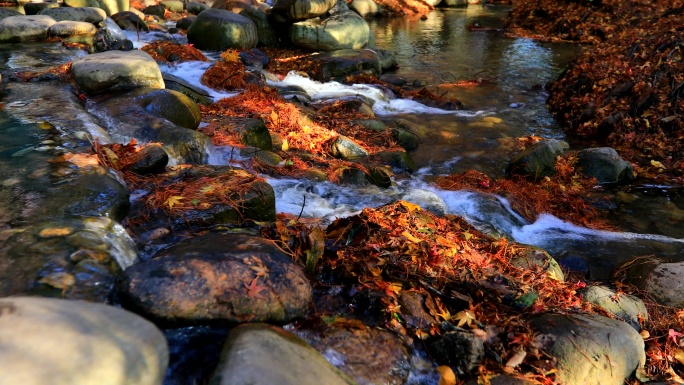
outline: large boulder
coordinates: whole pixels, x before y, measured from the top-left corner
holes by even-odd
[[[258,39],[258,45],[264,47],[277,47],[279,40],[279,36],[269,20],[268,15],[266,12],[257,6],[250,6],[242,9],[239,14],[248,18],[253,21],[257,29]]]
[[[110,16],[120,12],[128,11],[130,6],[129,0],[96,0],[98,5],[97,6],[105,11],[108,16]]]
[[[208,234],[175,245],[163,251],[147,262],[135,265],[126,270],[123,294],[132,306],[156,318],[179,322],[215,321],[220,320],[230,322],[287,322],[307,314],[312,297],[312,289],[302,270],[272,242],[253,236],[238,234]]]
[[[513,158],[510,162],[506,171],[510,174],[516,174],[534,178],[541,178],[552,175],[556,172],[555,166],[557,157],[563,153],[568,146],[567,143],[553,139],[549,139],[538,142],[527,148]]]
[[[150,55],[143,51],[136,50],[127,52],[119,51],[109,51],[96,54],[92,54],[80,59],[74,60],[71,68],[71,72],[78,87],[84,92],[90,94],[119,89],[128,89],[141,87],[164,88],[164,82],[158,65]]]
[[[638,332],[624,322],[597,315],[575,315],[545,314],[531,320],[532,325],[539,331],[535,339],[536,344],[557,360],[557,380],[564,385],[583,385],[587,384],[620,385],[645,363],[644,341]]]
[[[275,20],[279,22],[288,23],[302,21],[318,17],[323,15],[331,9],[335,5],[337,0],[277,0],[273,5],[271,13]]]
[[[657,259],[640,264],[636,264],[628,269],[627,274],[630,283],[634,284],[651,296],[659,303],[668,306],[678,308],[684,307],[684,282],[681,278],[684,274],[684,262],[680,262],[660,263]]]
[[[600,183],[618,183],[633,180],[636,176],[632,165],[619,156],[615,149],[608,147],[602,147],[598,148],[591,148],[583,150],[578,153],[577,165],[584,175],[595,178]]]
[[[38,41],[47,39],[48,35],[48,29],[57,22],[49,16],[42,15],[26,16],[11,16],[0,20],[0,43],[24,42],[29,41]]]
[[[192,24],[188,30],[188,41],[193,44],[199,49],[214,51],[221,51],[229,49],[247,49],[255,47],[258,42],[258,35],[257,28],[253,21],[246,17],[223,9],[208,9],[198,14],[197,18]]]
[[[345,76],[361,72],[374,74],[378,76],[382,73],[380,62],[380,57],[375,51],[367,49],[343,49],[312,55],[307,59],[317,63],[318,70],[309,74],[317,80],[326,81],[336,78],[341,78]]]
[[[358,49],[362,48],[368,44],[370,36],[370,28],[366,21],[356,13],[352,11],[338,13],[326,19],[313,19],[293,24],[290,28],[289,32],[291,41],[294,45],[316,51],[332,51],[344,49]]]
[[[640,322],[648,320],[648,313],[644,302],[639,298],[632,295],[624,294],[619,294],[615,291],[603,286],[592,286],[585,287],[579,292],[585,301],[601,308],[629,324],[637,330],[640,330]]]
[[[70,21],[66,20],[64,21],[60,21],[54,24],[50,27],[48,32],[50,36],[66,37],[73,36],[94,36],[97,32],[97,28],[91,23],[87,22],[75,21]]]
[[[107,16],[103,9],[92,7],[62,7],[58,8],[51,8],[45,9],[39,12],[39,15],[44,15],[52,17],[55,21],[78,21],[96,24],[103,22]]]
[[[139,105],[152,115],[166,119],[179,126],[190,129],[197,129],[201,120],[201,114],[199,108],[195,102],[187,96],[177,91],[163,89],[144,93],[144,94],[134,99],[134,102]]]
[[[225,344],[220,362],[211,383],[218,385],[249,384],[254,385],[317,385],[321,384],[332,385],[353,385],[357,384],[334,367],[318,352],[299,338],[275,326],[263,324],[246,324],[232,330]]]
[[[34,297],[13,297],[0,299],[0,376],[3,384],[99,385],[157,385],[162,383],[168,361],[168,349],[164,335],[151,323],[136,315],[114,307],[86,302]]]

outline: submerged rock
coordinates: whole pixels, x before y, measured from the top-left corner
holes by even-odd
[[[264,324],[246,324],[232,330],[224,347],[220,363],[211,382],[217,385],[249,384],[256,385],[317,385],[321,384],[332,385],[355,385],[357,384],[334,367],[318,352],[299,338],[277,327]]]
[[[571,315],[547,314],[532,319],[532,325],[540,332],[535,339],[536,344],[557,360],[557,378],[562,384],[571,385],[599,384],[606,385],[622,385],[645,361],[644,342],[640,335],[630,326],[624,322],[597,315]]]
[[[29,297],[0,298],[0,377],[5,384],[88,385],[92,384],[113,385],[158,385],[162,382],[168,361],[168,349],[164,336],[153,324],[134,314],[109,306],[78,301]]]
[[[238,234],[209,234],[179,243],[159,253],[151,260],[131,267],[125,271],[125,281],[121,290],[132,306],[154,317],[169,321],[184,322],[209,321],[240,322],[287,322],[307,314],[312,297],[311,286],[301,269],[272,242],[257,237]]]
[[[258,35],[257,28],[253,21],[246,17],[226,10],[212,8],[201,12],[189,28],[187,34],[189,42],[193,44],[199,49],[213,51],[223,51],[229,49],[247,49],[256,47],[258,40]]]
[[[150,55],[143,51],[136,50],[128,52],[116,51],[109,51],[96,54],[92,54],[80,59],[74,60],[71,67],[71,72],[78,87],[84,92],[90,94],[119,89],[129,89],[141,87],[164,88],[164,82],[158,65]]]

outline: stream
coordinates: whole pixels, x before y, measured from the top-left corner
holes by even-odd
[[[376,207],[401,198],[438,213],[461,215],[480,229],[505,235],[519,242],[542,247],[558,258],[577,254],[589,259],[593,277],[608,278],[612,266],[636,256],[653,254],[663,258],[684,259],[684,192],[664,186],[628,186],[601,192],[612,198],[606,209],[615,231],[598,231],[572,225],[545,213],[532,224],[513,211],[504,198],[466,191],[443,191],[430,184],[436,177],[475,169],[495,178],[502,177],[517,138],[532,135],[569,141],[573,149],[583,148],[580,142],[566,136],[546,107],[544,85],[557,77],[582,48],[573,45],[539,43],[528,39],[510,39],[492,31],[468,31],[468,25],[501,28],[508,8],[501,6],[472,6],[466,9],[436,9],[425,20],[391,19],[369,19],[375,47],[396,51],[400,67],[395,73],[411,81],[422,81],[431,86],[463,80],[479,80],[480,84],[473,87],[444,87],[437,90],[463,102],[464,109],[457,111],[437,110],[409,100],[393,99],[372,87],[321,83],[293,74],[272,85],[296,85],[305,89],[312,99],[331,99],[358,94],[374,100],[374,111],[380,120],[404,119],[410,123],[422,142],[411,154],[418,168],[413,174],[398,173],[391,188],[383,189],[373,186],[355,187],[301,180],[266,178],[276,192],[276,211],[322,220],[323,225],[368,207]],[[102,129],[99,121],[87,111],[93,106],[65,107],[64,100],[78,98],[65,87],[38,83],[3,83],[0,100],[0,228],[34,222],[49,185],[69,173],[46,162],[51,158],[68,151],[89,146],[84,131],[97,139]],[[0,47],[0,67],[4,72],[39,69],[57,65],[83,55],[53,42]],[[215,341],[216,330],[199,328],[195,331],[184,329],[168,332],[172,353],[186,351],[206,339]],[[208,63],[191,62],[173,66],[162,66],[162,71],[182,78],[196,85]],[[210,164],[229,164],[233,159],[229,148],[208,148]],[[136,47],[156,38],[154,34],[144,34]],[[218,99],[232,94],[206,90],[213,98]],[[188,335],[200,336],[190,343]],[[182,365],[202,364],[194,361]]]

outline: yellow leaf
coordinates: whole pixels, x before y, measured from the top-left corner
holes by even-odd
[[[201,193],[206,194],[212,193],[214,190],[213,186],[209,185],[210,186],[206,186],[201,189],[200,190]]]
[[[282,151],[287,151],[289,150],[289,146],[287,138],[283,139],[282,145],[281,147]]]
[[[273,110],[270,115],[270,119],[271,123],[276,124],[280,123],[279,122],[279,117],[276,111],[274,110]]]
[[[42,230],[39,232],[39,236],[45,238],[58,237],[70,235],[73,231],[73,229],[66,227],[62,228],[46,228]]]
[[[660,169],[666,169],[666,167],[660,162],[655,160],[651,160],[650,162],[652,166],[656,167]]]
[[[168,205],[169,209],[173,209],[173,206],[180,203],[180,201],[184,198],[181,196],[172,196],[168,198],[164,204],[167,205]]]
[[[474,235],[466,231],[462,233],[466,241],[469,241],[473,236]]]
[[[390,288],[395,294],[399,294],[402,288],[402,284],[398,282],[394,282],[390,284]]]
[[[468,326],[476,320],[475,316],[470,312],[465,310],[456,314],[453,318],[454,320],[458,320],[458,322],[457,326],[460,327],[464,326],[464,325]]]
[[[414,243],[420,243],[421,241],[421,239],[415,237],[407,231],[403,231],[401,235],[405,237],[408,240]]]
[[[439,380],[438,385],[456,385],[456,378],[455,374],[449,366],[443,365],[436,368],[436,369],[440,375],[440,379]]]
[[[410,212],[416,211],[420,211],[421,209],[422,208],[418,205],[408,202],[401,200],[399,200],[398,203],[405,208]]]
[[[64,155],[64,159],[69,162],[74,164],[79,167],[92,166],[97,166],[99,163],[98,159],[96,155],[82,154],[78,154],[66,153]]]
[[[235,50],[227,50],[220,55],[223,60],[227,62],[237,62],[240,60],[239,57],[239,52]]]

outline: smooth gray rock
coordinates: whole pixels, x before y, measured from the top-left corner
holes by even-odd
[[[188,16],[177,20],[176,24],[176,28],[180,29],[181,30],[187,31],[196,18],[196,16]]]
[[[371,0],[353,0],[349,6],[352,10],[356,12],[360,15],[364,17],[369,16],[381,15],[383,11],[383,7]]]
[[[253,21],[257,29],[258,39],[258,46],[269,47],[277,47],[279,39],[278,34],[272,25],[266,12],[257,6],[249,6],[241,10],[239,14],[248,18]]]
[[[45,9],[39,12],[39,15],[44,15],[52,17],[55,21],[75,21],[86,22],[96,24],[103,22],[107,16],[103,9],[92,7],[61,7],[59,8],[51,8]]]
[[[196,103],[204,105],[208,105],[214,102],[210,95],[204,90],[176,76],[164,73],[163,76],[166,88],[172,90],[180,92],[189,97]]]
[[[185,4],[185,9],[191,14],[196,15],[205,10],[209,8],[209,6],[205,4],[197,2],[191,1]]]
[[[605,310],[634,327],[637,331],[640,330],[640,321],[644,321],[648,320],[648,313],[644,302],[640,299],[634,296],[626,294],[617,295],[615,291],[603,286],[589,286],[578,292],[583,295],[584,301],[588,302]]]
[[[545,314],[531,320],[532,325],[539,331],[534,342],[549,354],[557,359],[557,380],[564,385],[584,385],[589,384],[620,385],[645,363],[644,341],[637,331],[624,322],[597,315],[573,315]]]
[[[66,37],[73,36],[94,36],[97,32],[97,28],[91,23],[87,22],[75,21],[70,21],[66,20],[64,21],[60,21],[56,23],[49,28],[48,32],[50,36]]]
[[[50,17],[42,15],[25,16],[11,16],[0,20],[0,43],[24,42],[31,41],[39,41],[47,39],[48,35],[48,29],[57,22]]]
[[[87,302],[35,297],[12,297],[0,299],[0,376],[3,384],[100,385],[159,385],[163,380],[168,361],[168,349],[164,335],[150,322],[130,312],[109,306]]]
[[[200,12],[188,30],[188,41],[193,44],[199,49],[214,51],[221,51],[229,49],[246,49],[256,47],[258,40],[258,35],[257,28],[253,21],[246,17],[226,10],[213,8]]]
[[[75,82],[83,92],[90,94],[119,89],[128,89],[141,87],[164,88],[164,82],[158,64],[144,51],[135,50],[126,52],[120,51],[109,51],[91,55],[73,61],[71,71]]]
[[[162,251],[149,261],[132,266],[126,270],[122,293],[132,306],[154,317],[175,322],[190,322],[214,320],[233,322],[287,322],[307,314],[312,297],[312,289],[302,270],[273,243],[262,238],[239,234],[207,234],[175,245]]]
[[[299,338],[275,326],[263,324],[245,324],[232,330],[224,346],[221,359],[214,376],[210,382],[211,385],[232,385],[239,384],[262,385],[318,385],[322,384],[331,385],[355,385],[356,383],[330,364],[320,353]]]
[[[336,78],[341,78],[348,75],[362,72],[367,73],[371,73],[377,76],[381,74],[380,56],[372,50],[366,49],[341,49],[309,56],[309,60],[318,63],[318,68],[320,68],[320,75],[316,77],[317,73],[311,74],[316,80],[327,81]]]
[[[366,21],[356,13],[352,11],[347,11],[332,16],[323,20],[314,19],[296,23],[291,26],[289,32],[292,43],[296,46],[305,48],[316,51],[332,51],[344,49],[359,49],[364,47],[368,44],[370,36],[370,29]]]
[[[331,151],[333,156],[340,159],[349,160],[357,160],[360,158],[368,156],[368,151],[355,142],[351,139],[340,134],[335,140],[332,145]]]
[[[97,0],[63,0],[64,4],[68,7],[78,8],[81,7],[88,7],[99,8],[100,4]]]
[[[169,157],[165,150],[161,146],[153,145],[149,145],[140,151],[139,159],[137,161],[125,168],[125,170],[133,172],[139,175],[159,174],[163,172],[169,161]]]
[[[679,308],[684,307],[684,280],[681,279],[684,274],[684,262],[659,263],[656,259],[642,264],[638,264],[628,270],[627,275],[628,280],[637,286],[653,297],[659,303],[668,306]]]
[[[45,9],[52,8],[56,8],[61,5],[56,1],[45,1],[43,2],[33,2],[25,3],[23,8],[26,15],[36,15],[40,12]]]
[[[276,21],[286,23],[302,21],[318,17],[323,15],[331,9],[336,4],[336,0],[277,0],[273,5],[271,13]]]
[[[0,20],[11,16],[21,16],[23,15],[19,12],[13,9],[5,8],[0,8]]]
[[[539,142],[527,148],[520,153],[513,157],[506,170],[508,174],[516,174],[534,178],[541,178],[555,174],[556,158],[563,153],[568,146],[567,143],[553,139],[547,139]]]
[[[98,7],[104,10],[108,16],[110,16],[123,11],[128,11],[130,6],[129,0],[97,0],[98,4]]]
[[[178,126],[194,130],[198,128],[201,120],[201,113],[196,103],[187,96],[179,92],[171,90],[164,89],[149,92],[136,98],[135,103],[139,105],[151,114],[168,120]]]
[[[164,0],[159,3],[162,5],[168,10],[172,12],[179,12],[177,13],[183,12],[184,8],[184,3],[183,1],[175,0]]]
[[[618,155],[615,149],[608,147],[601,147],[599,148],[591,148],[583,150],[578,153],[577,165],[584,175],[595,178],[600,183],[616,183],[629,181],[636,178],[633,166]]]

